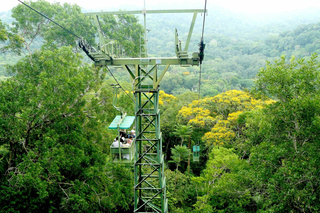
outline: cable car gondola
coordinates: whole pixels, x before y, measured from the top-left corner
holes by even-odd
[[[194,145],[193,148],[193,162],[199,162],[200,150],[200,146],[196,145]]]
[[[135,120],[135,116],[127,116],[126,112],[124,115],[121,111],[121,108],[116,106],[117,103],[118,89],[121,86],[118,84],[112,84],[114,91],[113,105],[116,110],[120,111],[121,115],[117,115],[109,126],[109,129],[117,129],[118,131],[117,136],[112,143],[110,147],[110,152],[112,161],[115,163],[133,163],[134,151],[135,151],[134,146],[135,148],[135,135],[133,134],[127,135],[125,131],[129,129],[131,127]]]
[[[117,129],[118,131],[118,136],[116,140],[112,143],[110,147],[111,159],[116,163],[131,163],[133,162],[134,152],[135,142],[135,138],[130,138],[125,136],[123,130],[125,130],[129,129],[132,125],[135,119],[135,116],[126,116],[126,114],[122,115],[124,116],[118,115],[116,116],[113,121],[109,126],[109,129]],[[120,139],[123,138],[123,140]]]

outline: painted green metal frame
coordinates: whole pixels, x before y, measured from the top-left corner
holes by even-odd
[[[132,164],[129,166],[132,166],[133,161],[134,157],[135,147],[135,138],[132,142],[130,147],[112,147],[112,144],[110,147],[110,153],[112,161],[115,163]],[[129,159],[122,158],[123,154],[124,156],[125,154],[129,155]]]
[[[118,58],[112,57],[113,53],[109,52],[102,48],[96,53],[89,53],[94,60],[96,66],[100,67],[109,66],[122,66],[129,74],[134,84],[135,108],[135,124],[136,134],[134,160],[134,212],[158,212],[164,213],[168,212],[168,202],[166,196],[166,181],[164,173],[164,159],[162,151],[162,134],[160,130],[159,90],[159,86],[161,81],[171,65],[190,66],[199,66],[200,61],[198,52],[194,53],[189,58],[188,49],[197,14],[207,12],[203,10],[200,9],[196,10],[152,10],[130,11],[87,13],[86,15],[95,17],[95,21],[99,32],[100,47],[105,46],[105,41],[101,29],[98,16],[103,15],[136,14],[140,14],[144,15],[144,23],[146,31],[146,14],[167,13],[193,13],[190,29],[184,49],[182,49],[178,36],[177,29],[175,34],[176,48],[176,57],[166,58],[165,57],[149,58],[142,57],[138,58]]]
[[[133,122],[133,117],[135,121],[135,117],[131,116],[127,116],[126,113],[123,115],[119,115],[114,118],[113,122],[109,125],[109,129],[117,129],[118,131],[117,136],[119,140],[118,141],[119,144],[118,147],[113,147],[111,144],[110,149],[110,153],[112,161],[116,163],[120,163],[131,164],[133,160],[135,148],[135,137],[133,140],[130,147],[121,147],[120,144],[120,129],[128,129],[132,126]],[[125,154],[129,155],[129,159],[122,158],[124,154]]]
[[[164,159],[162,151],[162,135],[160,129],[159,91],[159,84],[164,74],[168,70],[169,65],[166,66],[163,71],[159,74],[157,65],[151,65],[149,70],[144,70],[148,67],[137,65],[135,68],[135,75],[134,84],[135,88],[134,91],[136,104],[135,105],[136,127],[136,145],[134,171],[135,173],[134,184],[134,212],[168,212],[168,202],[166,196],[166,182],[164,174]],[[152,80],[148,84],[148,79]]]
[[[145,10],[127,11],[101,12],[86,13],[86,15],[94,17],[95,24],[98,30],[100,46],[100,49],[98,53],[93,54],[93,56],[96,60],[100,61],[99,66],[114,65],[128,65],[125,60],[118,60],[120,59],[119,55],[114,52],[109,51],[105,48],[107,44],[106,43],[101,27],[99,19],[99,16],[106,15],[111,15],[132,14],[136,15],[140,14],[144,15],[144,27],[145,31],[143,37],[146,38],[146,14],[175,13],[193,13],[193,17],[191,23],[186,43],[184,49],[181,48],[181,44],[177,44],[179,43],[178,37],[177,30],[175,35],[177,59],[188,59],[188,49],[194,27],[196,19],[198,13],[204,13],[204,9],[195,9],[173,10],[147,10],[143,9]],[[197,62],[192,63],[188,62],[186,64],[185,60],[180,61],[176,61],[172,58],[164,58],[165,64],[178,65],[196,65]],[[198,61],[198,57],[194,57],[192,54],[192,58],[194,61]],[[116,56],[116,54],[118,59],[114,58],[115,57],[111,58],[111,56]],[[145,53],[145,58],[148,55]],[[141,59],[140,57],[135,60]],[[171,61],[174,61],[172,64]]]

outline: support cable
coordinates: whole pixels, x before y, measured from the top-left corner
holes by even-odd
[[[204,14],[203,22],[202,35],[202,40],[204,36],[205,19],[206,11],[207,0],[205,0]]]
[[[47,19],[58,26],[66,31],[70,34],[74,36],[79,39],[77,43],[78,43],[78,45],[87,55],[90,59],[94,61],[94,58],[88,53],[91,52],[96,52],[96,50],[81,37],[77,35],[71,31],[62,26],[56,22],[45,15],[41,13],[35,9],[21,1],[22,0],[17,0],[21,3],[30,9],[34,11],[40,15]]]
[[[201,94],[201,63],[200,65],[199,78],[199,96],[198,100],[199,98],[198,105],[200,104]]]
[[[18,0],[19,2],[26,6],[40,15],[44,17],[52,22],[58,26],[71,34],[76,37],[80,39],[83,39],[71,31],[67,29],[51,19],[45,15],[41,13],[35,9],[21,1],[22,0]]]
[[[204,52],[205,46],[203,38],[204,36],[205,19],[206,13],[207,0],[205,0],[204,13],[203,22],[202,33],[201,40],[199,44],[199,53],[200,63],[199,80],[199,98],[198,107],[199,107],[201,96],[201,74],[202,66],[202,62],[204,58]]]
[[[45,15],[41,13],[35,9],[21,1],[22,0],[17,0],[21,3],[37,13],[55,24],[66,31],[79,39],[80,39],[79,44],[79,45],[87,54],[88,55],[87,51],[89,50],[94,51],[94,50],[91,46],[87,44],[87,42],[82,39],[84,38],[82,38],[71,31],[62,26]],[[110,72],[114,79],[122,90],[123,90],[128,97],[134,102],[133,98],[129,96],[125,90],[122,87],[114,76],[110,69],[107,66],[108,71]],[[89,56],[92,60],[93,60],[93,58]]]
[[[109,68],[106,66],[106,68],[110,73],[116,82],[126,95],[134,102],[135,102],[133,98],[126,92],[117,80]]]

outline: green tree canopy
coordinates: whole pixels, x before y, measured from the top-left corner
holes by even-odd
[[[319,77],[319,62],[316,55],[312,55],[308,60],[291,58],[291,61],[286,61],[284,56],[277,60],[273,63],[269,63],[265,69],[260,70],[256,84],[255,90],[275,98],[279,101],[257,112],[248,113],[246,123],[248,129],[245,132],[247,137],[245,142],[249,142],[252,146],[250,160],[254,173],[253,180],[259,191],[260,199],[259,203],[262,209],[273,212],[286,211],[300,211],[315,212],[319,211],[319,204],[316,200],[319,195],[317,188],[319,187],[319,166],[317,162],[319,159],[319,149],[320,121],[319,109],[320,101],[319,90],[320,86]]]
[[[6,32],[7,34],[5,27],[1,21],[0,19],[0,41],[4,41],[7,40],[7,37]]]
[[[115,16],[111,15],[105,15],[101,17],[101,22],[100,22],[102,30],[105,35],[106,41],[108,42],[112,41],[116,41],[121,44],[124,49],[127,56],[134,57],[139,57],[140,53],[144,51],[144,33],[143,28],[136,16],[123,14]]]
[[[254,212],[255,207],[248,188],[252,184],[248,178],[251,177],[246,174],[248,167],[248,163],[242,160],[235,154],[233,149],[227,149],[223,147],[214,147],[209,155],[209,159],[205,169],[200,177],[193,178],[199,192],[199,196],[195,205],[195,212]]]
[[[19,54],[21,53],[21,49],[23,45],[23,38],[16,34],[14,30],[11,29],[0,21],[0,42],[2,43],[0,46],[0,52],[5,53],[9,51],[11,51],[14,53]]]
[[[82,212],[115,211],[115,209],[128,209],[131,202],[131,196],[133,187],[132,173],[122,167],[110,164],[103,148],[107,134],[105,126],[108,106],[104,96],[101,86],[102,81],[100,73],[88,66],[81,63],[81,56],[74,54],[70,48],[64,47],[54,51],[36,51],[31,58],[24,58],[16,64],[8,68],[15,76],[0,83],[0,145],[1,149],[0,158],[0,202],[1,210],[7,212]],[[88,92],[98,94],[93,96]]]
[[[179,166],[181,162],[187,160],[190,154],[190,149],[189,149],[185,146],[179,145],[175,145],[174,148],[171,148],[172,154],[172,158],[173,160],[176,164],[176,171],[178,171]]]
[[[302,98],[307,95],[312,95],[318,92],[320,88],[318,87],[320,79],[318,70],[319,68],[319,63],[316,54],[313,54],[309,60],[304,59],[302,58],[297,60],[293,56],[288,64],[284,55],[278,60],[274,60],[274,64],[267,62],[266,68],[261,69],[257,76],[258,80],[256,81],[255,88],[266,95],[269,95],[278,100],[284,103],[288,103],[289,101],[297,99]]]
[[[94,25],[93,19],[92,19],[81,12],[81,8],[75,4],[70,4],[66,3],[62,5],[59,3],[50,3],[44,0],[24,2],[65,28],[63,29],[24,5],[20,4],[12,10],[12,17],[16,19],[13,23],[13,31],[23,38],[24,44],[30,55],[34,49],[38,49],[43,43],[47,50],[48,49],[57,48],[63,46],[75,46],[74,51],[78,52],[78,49],[75,44],[79,38],[71,34],[72,33],[82,38],[93,46],[97,46],[95,43],[98,30]],[[132,15],[119,15],[117,16],[102,16],[100,23],[103,31],[103,33],[108,42],[115,40],[123,46],[126,53],[131,57],[138,56],[140,52],[140,48],[144,41],[141,41],[142,27],[138,22],[138,19]],[[41,41],[42,38],[45,42]]]

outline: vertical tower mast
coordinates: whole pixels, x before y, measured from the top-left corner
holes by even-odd
[[[143,53],[141,57],[148,57],[147,52],[147,41],[148,43],[147,37],[147,33],[146,18],[146,7],[145,0],[144,1],[144,8],[142,12],[142,13],[144,17],[144,36],[142,36],[141,40],[143,40],[143,47],[145,47],[141,50],[143,50]]]

